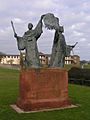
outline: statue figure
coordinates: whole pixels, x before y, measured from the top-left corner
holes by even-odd
[[[41,17],[41,18],[38,23],[36,27],[34,28],[36,29],[31,29],[33,28],[33,24],[31,23],[28,24],[28,28],[29,30],[25,32],[23,36],[22,37],[18,36],[15,32],[14,35],[14,36],[17,40],[18,48],[20,50],[24,50],[25,48],[25,67],[28,68],[32,68],[30,67],[35,68],[39,68],[40,66],[39,54],[37,46],[37,41],[38,39],[41,35],[43,31],[42,30],[42,20],[44,16],[43,14]]]
[[[31,29],[33,28],[33,24],[31,23],[28,24],[28,28],[29,30],[25,32],[23,36],[21,37],[16,34],[13,24],[12,20],[11,22],[14,33],[14,37],[17,39],[18,49],[21,50],[25,50],[25,67],[28,68],[37,68],[41,67],[40,63],[39,54],[37,46],[37,41],[38,39],[41,35],[43,31],[42,30],[42,26],[43,24],[44,22],[45,27],[50,30],[54,29],[55,31],[54,41],[53,44],[51,57],[50,62],[50,67],[60,67],[60,68],[64,67],[65,59],[65,57],[70,55],[70,53],[76,45],[77,43],[75,45],[71,46],[66,44],[64,35],[63,34],[64,30],[63,26],[60,26],[59,24],[59,20],[58,18],[53,15],[55,14],[49,13],[42,15],[41,18],[38,23],[36,27],[34,28],[36,29]],[[42,19],[43,21],[43,22],[42,24]]]
[[[50,63],[50,67],[62,67],[60,68],[64,67],[64,62],[66,54],[66,44],[64,35],[62,34],[64,31],[64,30],[63,26],[59,26],[59,29],[56,29],[54,39],[54,43],[53,44],[51,58]]]
[[[52,50],[52,52],[50,62],[50,67],[58,67],[63,68],[64,67],[65,59],[66,56],[70,56],[70,54],[71,52],[78,42],[75,43],[75,45],[68,45],[66,44],[64,35],[62,34],[64,31],[64,30],[63,26],[59,26],[59,29],[56,29],[54,39]]]

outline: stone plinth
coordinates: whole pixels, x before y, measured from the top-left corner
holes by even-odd
[[[17,106],[24,110],[25,111],[30,111],[43,109],[52,108],[57,108],[67,106],[69,105],[68,94],[68,78],[67,71],[63,69],[59,69],[47,68],[46,69],[40,68],[41,69],[36,69],[22,70],[20,74],[20,94],[17,102]]]

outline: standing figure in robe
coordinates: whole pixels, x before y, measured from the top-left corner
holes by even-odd
[[[34,28],[36,29],[31,29],[33,28],[33,24],[31,23],[28,24],[28,28],[29,30],[25,32],[23,36],[21,37],[19,36],[15,33],[14,37],[17,39],[18,49],[20,50],[24,50],[25,48],[25,67],[28,68],[39,68],[40,66],[39,54],[37,46],[37,41],[38,39],[41,35],[43,31],[42,30],[42,20],[44,16],[43,14],[41,17],[41,18],[38,23],[36,27]]]
[[[70,54],[71,52],[78,42],[75,43],[75,45],[70,46],[72,45],[67,45],[65,39],[64,35],[63,34],[64,30],[63,26],[59,26],[59,29],[56,29],[54,39],[52,50],[52,52],[50,62],[50,67],[58,67],[63,68],[65,63],[65,58],[66,56],[70,56]]]
[[[63,26],[59,26],[59,29],[56,29],[54,39],[52,50],[52,52],[50,62],[50,67],[62,67],[60,68],[64,67],[65,58],[66,54],[66,44],[64,35],[62,34],[64,31],[64,30]]]

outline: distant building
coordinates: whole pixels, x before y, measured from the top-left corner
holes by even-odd
[[[19,65],[20,63],[20,55],[2,55],[1,57],[0,55],[1,60],[0,61],[1,64],[14,64]]]
[[[65,57],[65,64],[70,65],[68,64],[76,65],[80,65],[80,57],[77,55],[71,55],[73,56],[69,55],[71,56]],[[50,57],[51,55],[50,54],[46,54],[40,53],[40,62],[44,65],[49,65],[50,61]]]
[[[21,55],[7,55],[3,54],[5,55],[0,55],[0,63],[3,64],[16,64],[17,65],[22,64],[21,61],[22,63],[25,58],[25,53],[21,53]],[[77,55],[72,55],[74,56],[65,57],[65,64],[72,64],[79,65],[80,63],[80,57]],[[48,54],[45,54],[41,52],[39,53],[40,63],[44,66],[49,65],[50,60],[50,56],[52,55]]]
[[[20,59],[21,56],[19,55],[9,55],[11,54],[7,55],[3,54],[1,55],[0,56],[0,63],[3,64],[14,64],[19,65],[21,61],[20,62],[21,57]],[[48,54],[44,54],[40,52],[39,59],[40,57],[40,63],[43,65],[48,65],[50,60],[50,55]],[[22,56],[24,61],[25,58],[25,53],[21,53]]]
[[[77,55],[70,55],[69,57],[65,57],[65,64],[69,65],[68,64],[80,65],[80,57]]]
[[[50,56],[52,55],[48,54],[45,54],[40,52],[39,54],[40,62],[42,65],[48,65],[50,61]]]

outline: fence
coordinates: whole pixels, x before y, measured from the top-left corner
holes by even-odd
[[[90,86],[90,80],[79,79],[73,78],[69,78],[69,83],[74,84],[82,85],[89,86]]]

